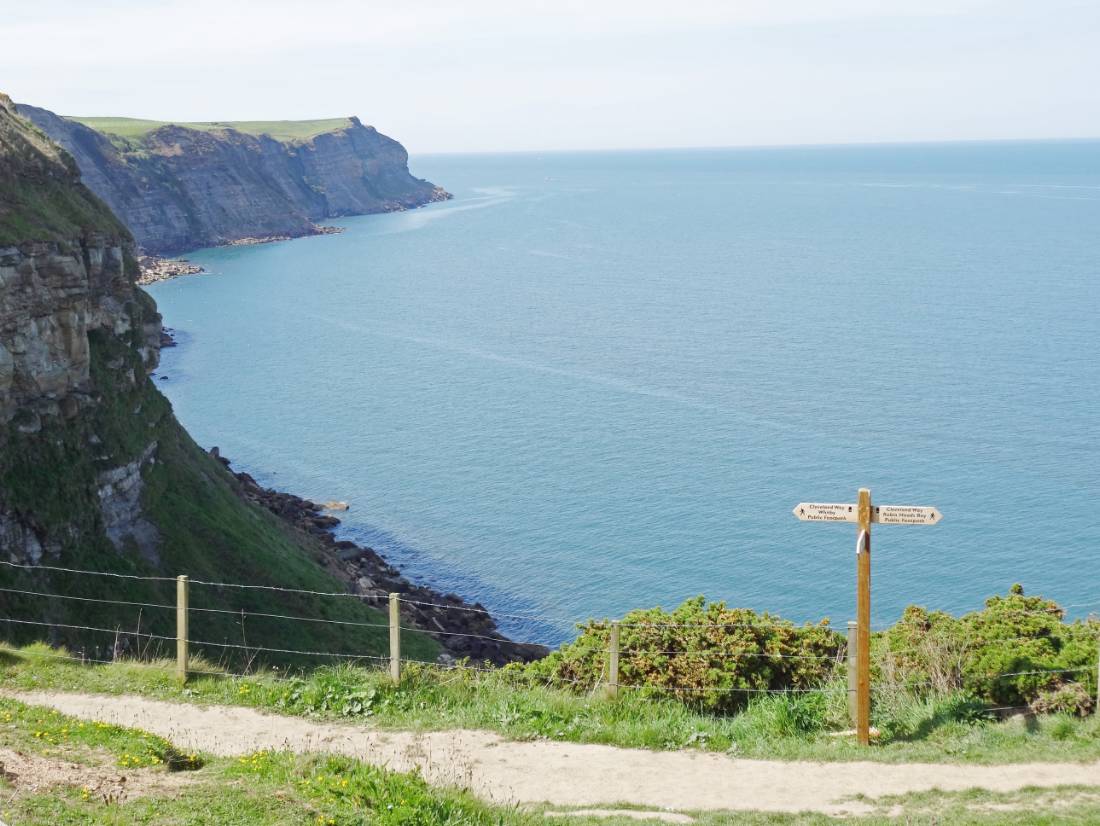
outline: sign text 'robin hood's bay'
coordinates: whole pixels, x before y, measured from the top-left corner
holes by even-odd
[[[891,524],[929,525],[938,523],[942,518],[942,514],[934,507],[882,505],[872,507],[871,518],[872,523]]]

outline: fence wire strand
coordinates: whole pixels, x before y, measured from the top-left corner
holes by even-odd
[[[29,570],[46,570],[83,575],[110,577],[135,580],[170,582],[175,582],[177,577],[150,576],[98,571],[91,571],[46,565],[35,565],[15,563],[7,560],[0,560],[0,564],[8,567]]]
[[[698,658],[807,660],[840,664],[848,655],[843,637],[834,654],[801,654],[708,647],[674,650],[625,647],[617,652],[630,660],[648,656]],[[192,646],[244,652],[252,658],[264,653],[310,658],[333,658],[358,664],[391,662],[391,656],[262,646],[224,641],[186,640]],[[738,693],[753,694],[797,694],[847,692],[847,686],[778,689],[739,687],[671,686],[622,682],[620,676],[617,688],[678,695]],[[843,630],[828,625],[765,620],[752,622],[620,622],[620,629],[678,629],[777,628],[793,631],[826,630],[842,636]],[[0,622],[47,628],[56,628],[167,642],[176,642],[176,637],[140,630],[140,612],[137,626],[132,630],[119,626],[111,628],[0,616]],[[189,606],[188,611],[246,618],[261,618],[370,628],[389,628],[388,622],[363,622],[224,608]],[[175,604],[108,599],[0,586],[0,593],[145,609],[175,610]],[[198,586],[257,590],[328,597],[349,597],[364,602],[381,602],[383,597],[272,586],[188,580]],[[0,559],[0,565],[23,570],[47,570],[73,574],[159,582],[175,582],[177,578],[93,571],[45,565],[25,565]],[[988,641],[980,639],[980,631],[973,630],[952,655],[958,658],[960,669],[977,645],[993,643],[1000,645],[1049,641],[1040,628],[1037,634]],[[445,663],[403,657],[400,662],[447,671],[515,676],[509,672],[467,661]],[[414,606],[471,612],[493,617],[545,622],[546,618],[528,614],[492,614],[485,608],[401,598],[400,602]],[[444,637],[473,639],[512,645],[532,645],[496,635],[399,626],[401,631]],[[1023,670],[989,674],[974,674],[980,679],[989,679],[1093,672],[1095,665],[1068,668]],[[35,652],[41,656],[84,663],[105,664],[138,662],[168,669],[176,665],[141,659],[120,658],[110,659]],[[1067,610],[1098,605],[1100,601],[1057,606],[1042,610],[1002,609],[1006,614],[1063,619]],[[189,674],[232,678],[293,680],[301,678],[280,675],[274,671],[255,674],[190,668]],[[938,641],[931,635],[925,643],[902,649],[876,646],[876,656],[892,659],[912,654],[928,654]],[[549,676],[545,685],[572,684],[593,691],[606,684],[603,677],[592,680]],[[610,621],[589,621],[595,628],[609,629]],[[906,688],[937,685],[932,681],[904,684]],[[597,648],[588,653],[603,655],[612,653],[609,648]],[[984,709],[989,712],[1011,709],[1007,706]],[[1091,619],[1084,623],[1089,629],[1096,625]]]

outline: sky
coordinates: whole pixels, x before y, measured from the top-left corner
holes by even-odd
[[[0,92],[62,114],[131,116],[168,120],[300,119],[354,115],[402,141],[414,153],[1100,137],[1100,3],[1095,0],[695,0],[556,0],[261,0],[0,0]]]

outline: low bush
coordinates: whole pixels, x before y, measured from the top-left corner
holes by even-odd
[[[1088,713],[1095,690],[1095,666],[1100,624],[1094,621],[1064,622],[1065,611],[1052,600],[1025,595],[1021,586],[1015,585],[1007,595],[989,598],[983,609],[957,617],[915,606],[908,607],[899,622],[875,638],[873,657],[876,683],[927,693],[964,692],[990,705],[1016,707],[1033,705],[1078,714]]]
[[[883,725],[903,737],[919,728],[967,718],[985,707],[1011,707],[1084,716],[1094,708],[1096,654],[1100,625],[1096,620],[1065,622],[1065,611],[1054,601],[1026,595],[1018,584],[1007,595],[990,597],[983,609],[958,616],[911,605],[895,625],[872,636],[872,665],[876,712]],[[669,612],[658,608],[630,612],[620,623],[620,686],[640,696],[673,697],[700,711],[726,713],[751,707],[772,708],[752,701],[769,692],[821,692],[820,699],[806,699],[806,704],[824,704],[824,717],[840,725],[847,721],[846,640],[827,623],[798,625],[769,614],[712,603],[697,596]],[[510,667],[511,673],[530,684],[544,683],[585,693],[606,683],[611,624],[604,620],[592,620],[580,627],[577,639],[537,663]],[[785,697],[771,711],[794,714],[800,703]]]
[[[777,690],[799,691],[819,687],[835,673],[843,657],[844,637],[824,622],[799,626],[769,614],[728,607],[722,602],[706,603],[703,597],[696,597],[667,612],[659,608],[629,612],[621,621],[619,682],[629,690],[677,698],[691,706],[715,712],[727,712],[742,708],[758,693]],[[592,620],[581,626],[577,639],[524,670],[530,678],[589,691],[606,680],[610,631],[609,622]]]

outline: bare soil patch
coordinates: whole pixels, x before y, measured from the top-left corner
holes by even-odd
[[[194,780],[193,774],[181,772],[171,773],[153,769],[120,769],[108,764],[109,755],[105,755],[102,763],[79,763],[61,758],[30,754],[0,747],[0,763],[5,781],[14,787],[17,794],[43,792],[60,787],[77,788],[90,797],[108,802],[121,802],[134,797],[151,795],[160,796],[171,794]]]

